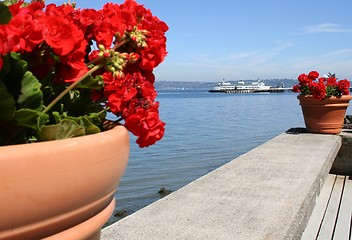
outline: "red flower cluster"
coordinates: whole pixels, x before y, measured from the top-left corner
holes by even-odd
[[[308,74],[300,74],[298,77],[299,84],[293,86],[293,91],[301,93],[303,95],[311,95],[318,100],[322,100],[328,97],[334,96],[349,95],[350,81],[345,79],[338,81],[334,74],[329,74],[329,76],[319,77],[319,73],[316,71],[312,71]]]
[[[138,137],[137,142],[141,147],[152,145],[163,137],[165,124],[159,119],[158,108],[159,104],[155,100],[157,94],[154,85],[155,77],[152,70],[164,60],[166,53],[166,40],[165,33],[168,29],[167,25],[156,17],[147,9],[132,0],[127,0],[122,4],[106,3],[101,10],[75,8],[71,5],[65,4],[58,6],[54,4],[46,5],[40,1],[33,2],[23,8],[23,0],[9,7],[13,18],[8,24],[0,25],[0,71],[4,66],[3,56],[11,52],[19,53],[24,60],[28,61],[29,69],[42,84],[43,89],[48,78],[54,84],[64,84],[68,87],[72,84],[89,78],[100,80],[103,87],[91,89],[91,98],[87,105],[96,102],[104,105],[106,109],[125,121],[125,127]]]

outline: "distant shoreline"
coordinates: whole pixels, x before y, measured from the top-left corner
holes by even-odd
[[[157,90],[182,90],[203,89],[208,90],[218,84],[218,82],[201,82],[197,81],[193,82],[187,81],[170,81],[158,80],[155,82],[155,86]],[[283,83],[285,87],[291,87],[296,84],[298,83],[298,81],[293,79],[265,79],[267,80],[262,80],[266,85],[276,87],[280,84]],[[241,80],[231,81],[232,80],[228,81],[232,83],[236,83]],[[258,81],[256,80],[243,80],[249,82]]]

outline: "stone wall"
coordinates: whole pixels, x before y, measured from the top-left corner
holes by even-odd
[[[340,150],[336,158],[330,171],[330,173],[334,174],[343,175],[347,175],[351,177],[352,177],[352,126],[350,129],[346,129],[340,134],[342,138],[342,145]]]

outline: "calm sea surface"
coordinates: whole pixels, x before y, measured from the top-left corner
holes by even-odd
[[[304,127],[300,106],[295,93],[290,92],[282,93],[226,94],[210,93],[206,91],[159,91],[158,98],[160,105],[160,117],[166,124],[166,130],[164,138],[155,145],[148,148],[139,148],[135,143],[135,138],[131,135],[131,152],[127,169],[115,196],[117,201],[115,212],[125,211],[128,215],[161,198],[158,192],[161,187],[174,191],[254,148],[292,127]],[[108,223],[117,222],[121,218],[112,216]],[[350,106],[347,114],[352,114]]]

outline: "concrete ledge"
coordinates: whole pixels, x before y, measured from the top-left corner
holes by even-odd
[[[296,129],[282,134],[193,182],[173,193],[108,227],[103,229],[101,239],[105,240],[124,239],[165,239],[169,240],[180,239],[247,239],[300,239],[315,204],[316,199],[335,158],[341,146],[341,137],[334,135],[308,134]]]

